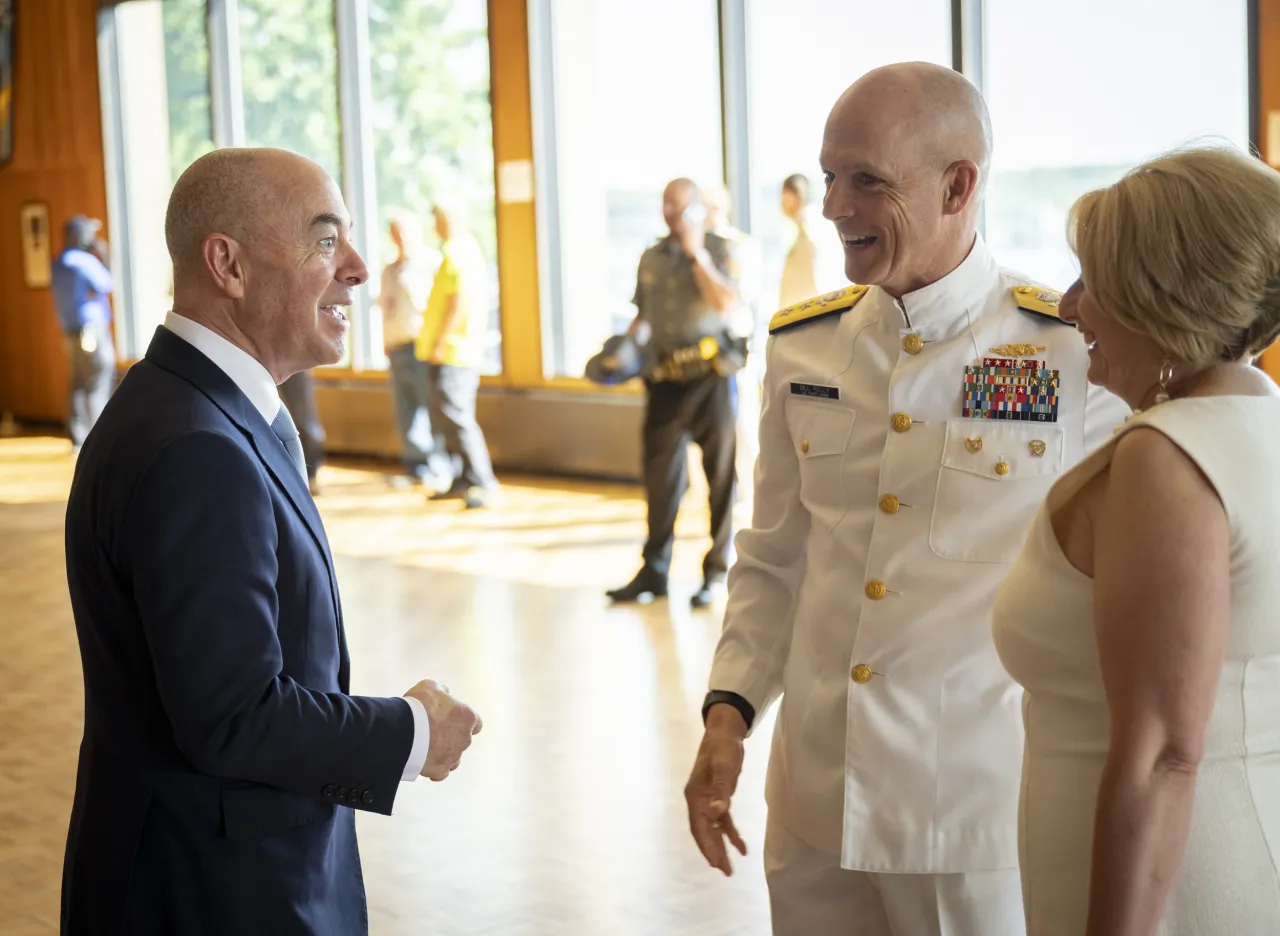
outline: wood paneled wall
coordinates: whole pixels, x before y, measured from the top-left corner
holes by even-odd
[[[1270,114],[1275,113],[1280,114],[1280,0],[1257,0],[1258,12],[1258,56],[1259,60],[1258,97],[1261,156],[1272,165],[1280,168],[1280,144],[1280,140],[1271,141],[1269,130]],[[1280,345],[1275,345],[1262,356],[1261,365],[1273,379],[1280,380]]]
[[[498,262],[502,335],[504,352],[502,383],[515,386],[537,386],[543,383],[539,299],[536,208],[534,200],[513,200],[502,189],[502,174],[498,166],[527,163],[532,166],[533,150],[528,17],[526,0],[489,0],[490,59],[497,203]],[[523,350],[519,355],[510,353],[515,347]]]
[[[106,190],[98,70],[96,15],[99,0],[18,0],[14,52],[14,152],[12,161],[0,171],[0,411],[35,420],[64,421],[67,409],[67,366],[49,289],[29,290],[24,283],[20,215],[24,202],[42,201],[48,204],[54,252],[61,249],[63,222],[78,211],[106,221]]]

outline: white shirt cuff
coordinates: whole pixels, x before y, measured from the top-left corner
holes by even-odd
[[[411,697],[402,697],[409,705],[414,717],[414,738],[410,753],[401,780],[411,782],[417,779],[425,763],[429,751],[430,733],[430,723],[424,707],[420,701]]]

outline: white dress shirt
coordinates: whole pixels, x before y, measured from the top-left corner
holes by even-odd
[[[198,323],[170,311],[164,320],[164,327],[194,347],[226,374],[246,396],[268,425],[272,424],[282,405],[274,379],[259,361],[229,340]],[[403,697],[413,713],[415,730],[413,743],[402,777],[403,782],[417,779],[425,762],[429,747],[430,725],[425,709],[418,700],[410,697]]]
[[[769,340],[752,527],[739,533],[723,632],[709,688],[739,692],[761,714],[781,694],[766,792],[773,818],[850,870],[899,873],[987,872],[1017,867],[1017,814],[1022,742],[1018,688],[996,657],[989,626],[995,592],[1017,554],[1039,503],[1061,473],[1108,437],[1129,411],[1121,401],[1086,382],[1087,355],[1078,331],[1019,310],[1015,290],[1027,280],[1000,268],[979,238],[967,260],[941,281],[899,300],[874,287],[850,310],[779,332]],[[1061,379],[1056,422],[966,418],[961,414],[966,365],[1017,354],[992,351],[1008,343],[1030,344]]]
[[[442,259],[440,252],[424,247],[420,253],[403,261],[395,261],[384,267],[381,279],[378,304],[382,311],[383,339],[386,348],[392,348],[413,343],[419,336],[432,283]]]

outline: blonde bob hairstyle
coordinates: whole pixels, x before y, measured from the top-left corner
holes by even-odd
[[[1220,361],[1237,361],[1258,355],[1280,336],[1280,174],[1256,159],[1228,147],[1199,147],[1176,151],[1138,166],[1113,185],[1085,194],[1071,207],[1067,238],[1079,259],[1085,288],[1104,313],[1133,331],[1148,336],[1171,361],[1201,367]]]

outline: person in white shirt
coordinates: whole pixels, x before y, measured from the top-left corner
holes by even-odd
[[[769,810],[763,855],[775,933],[784,936],[853,932],[870,936],[1019,936],[1024,928],[1018,868],[1016,809],[1021,758],[1020,693],[996,657],[989,626],[994,594],[1021,544],[1037,505],[1055,478],[1111,433],[1127,411],[1121,401],[1087,384],[1084,345],[1055,316],[1059,295],[999,266],[976,230],[991,154],[990,118],[978,90],[953,70],[912,62],[870,71],[839,98],[826,125],[821,152],[825,181],[824,213],[843,238],[848,287],[786,307],[773,318],[768,346],[752,526],[738,535],[724,624],[704,704],[705,733],[686,790],[691,831],[709,865],[731,873],[726,840],[746,853],[730,810],[748,734],[780,696],[766,789]]]
[[[795,227],[795,235],[785,259],[779,286],[778,307],[786,307],[814,296],[836,290],[848,285],[844,272],[844,260],[838,235],[833,226],[816,213],[817,209],[810,204],[811,184],[804,174],[793,174],[785,179],[782,186],[780,205],[782,212]]]
[[[365,934],[368,919],[353,816],[357,808],[389,815],[401,784],[420,776],[442,781],[455,769],[481,723],[475,712],[428,679],[401,698],[350,694],[351,667],[333,557],[310,491],[298,432],[276,389],[291,375],[341,360],[349,330],[344,308],[369,274],[350,240],[351,221],[337,185],[317,164],[285,150],[229,148],[202,156],[180,176],[169,199],[165,234],[174,269],[174,305],[141,361],[132,366],[82,449],[66,512],[67,576],[85,675],[86,720],[63,878],[63,932],[127,932],[135,936],[194,933]]]
[[[816,281],[816,246],[808,233],[807,216],[810,199],[810,181],[804,174],[793,174],[784,180],[781,193],[781,208],[784,215],[795,225],[795,235],[784,262],[779,288],[779,307],[789,306],[819,293]]]
[[[421,330],[424,312],[434,276],[441,263],[441,253],[424,243],[422,227],[412,215],[404,214],[392,218],[387,227],[398,256],[382,270],[377,302],[381,311],[384,349],[388,359],[395,417],[401,445],[401,458],[405,471],[411,479],[424,481],[429,485],[443,483],[448,473],[448,461],[443,435],[430,421],[427,367],[415,354],[415,342]]]

